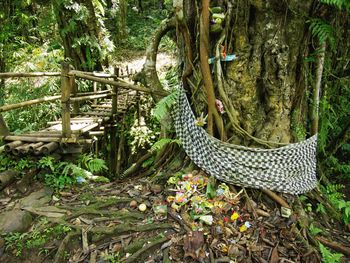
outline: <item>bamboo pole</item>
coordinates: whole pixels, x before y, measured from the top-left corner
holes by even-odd
[[[72,93],[73,97],[76,97],[78,93],[78,87],[75,80],[75,76],[73,75],[74,76],[70,76],[70,84],[72,88]],[[73,113],[75,114],[79,114],[79,111],[80,105],[78,100],[74,101],[73,102]]]
[[[5,140],[14,141],[33,142],[51,142],[70,143],[75,143],[88,144],[92,143],[92,140],[90,139],[82,139],[74,138],[50,137],[39,137],[23,136],[9,135],[7,136],[0,136],[0,141],[1,139]]]
[[[96,91],[90,92],[80,92],[77,94],[78,96],[93,95],[108,93],[111,93],[112,91],[112,89],[107,89],[94,92]]]
[[[14,140],[14,141],[5,145],[4,148],[6,152],[11,152],[12,149],[16,147],[20,146],[24,143],[20,140]]]
[[[9,130],[5,121],[1,113],[0,114],[0,135],[2,136],[7,135],[9,134]]]
[[[56,142],[51,142],[47,144],[42,145],[44,146],[38,147],[38,148],[34,150],[34,154],[37,155],[42,154],[46,155],[54,151],[58,148],[59,144]]]
[[[39,103],[54,101],[59,99],[62,97],[59,95],[55,95],[57,96],[42,97],[44,98],[35,99],[18,103],[9,105],[5,105],[0,107],[0,112],[5,112],[11,110],[12,110],[23,107],[30,106],[36,104],[41,104]]]
[[[12,149],[12,154],[15,155],[19,155],[20,153],[24,153],[28,151],[29,147],[32,144],[25,144],[23,145],[22,145]]]
[[[61,89],[62,95],[61,95],[62,117],[62,133],[63,137],[67,137],[67,138],[71,137],[72,131],[71,133],[70,120],[70,95],[72,90],[71,83],[69,76],[68,77],[69,69],[70,65],[68,63],[64,62],[63,61],[61,72],[62,72],[61,79]]]
[[[0,73],[0,79],[3,78],[11,78],[28,77],[48,77],[55,76],[59,76],[62,74],[59,72],[39,72],[21,73],[10,72],[6,72],[4,73]]]
[[[119,81],[115,81],[104,79],[97,77],[91,76],[75,71],[70,71],[69,74],[73,75],[73,73],[76,77],[94,81],[99,82],[104,84],[108,84],[113,86],[117,86],[121,88],[134,90],[150,94],[155,94],[161,96],[165,96],[169,95],[169,93],[165,91],[153,91],[147,88],[146,88],[136,85]]]
[[[95,104],[97,105],[94,104],[90,106],[94,108],[108,109],[112,109],[112,105],[103,105]]]
[[[114,175],[116,174],[116,170],[117,162],[116,158],[117,156],[117,129],[116,124],[117,126],[116,120],[117,116],[118,104],[118,88],[117,86],[113,86],[113,92],[114,94],[112,98],[112,121],[111,125],[112,125],[110,132],[110,145],[111,145],[109,158],[110,172]],[[118,75],[119,71],[117,68],[114,68],[114,75]]]
[[[93,82],[93,92],[96,93],[98,92],[98,86],[97,88],[98,84],[97,82]],[[97,98],[95,98],[93,102],[95,104],[97,104]]]
[[[318,132],[319,118],[319,106],[321,87],[322,76],[323,74],[324,62],[326,47],[326,41],[321,44],[320,52],[317,63],[316,76],[315,87],[313,91],[313,100],[312,113],[311,134],[313,135],[317,133]]]
[[[126,78],[129,76],[127,74],[123,75],[124,74],[120,75],[118,71],[118,74],[113,74],[102,72],[90,72],[75,70],[73,70],[69,72],[71,73],[69,74],[73,74],[78,73],[84,74],[101,78],[113,78],[117,79]]]
[[[79,101],[88,100],[100,98],[104,98],[112,96],[112,94],[102,94],[98,95],[90,95],[86,96],[72,97],[70,100],[74,102]]]
[[[29,149],[28,151],[29,153],[33,153],[35,150],[37,148],[43,145],[45,143],[41,142],[37,142],[39,143],[33,143],[29,145]]]
[[[0,112],[4,112],[16,109],[33,105],[57,100],[61,98],[61,95],[57,95],[53,96],[50,96],[37,99],[30,100],[14,104],[6,105],[0,107]],[[102,98],[111,96],[113,94],[101,95],[103,94],[99,95],[85,96],[80,96],[72,98],[70,99],[73,101],[79,101],[92,99],[95,98],[91,96],[100,96],[97,98]],[[106,93],[111,91],[105,91],[102,93]]]

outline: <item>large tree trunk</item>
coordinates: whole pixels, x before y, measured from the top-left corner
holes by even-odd
[[[210,32],[208,43],[209,57],[219,56],[225,48],[227,55],[234,54],[239,58],[229,62],[214,62],[210,67],[211,76],[208,75],[208,70],[202,70],[208,67],[208,62],[204,59],[194,61],[194,67],[198,73],[202,72],[204,88],[201,81],[199,88],[191,84],[191,90],[193,94],[197,93],[201,96],[193,96],[195,105],[199,103],[206,97],[209,104],[209,112],[213,103],[206,79],[210,77],[214,80],[213,87],[216,99],[222,100],[226,113],[222,114],[228,137],[234,136],[234,143],[252,144],[252,138],[257,137],[256,141],[261,143],[265,141],[280,143],[288,143],[293,141],[291,129],[291,118],[293,110],[303,104],[299,97],[304,94],[307,88],[303,71],[303,60],[308,49],[307,16],[311,11],[313,1],[302,1],[292,0],[287,3],[278,1],[227,1],[227,4],[220,4],[216,1],[211,1],[210,7],[220,6],[226,19],[221,23],[223,29],[216,32]],[[192,45],[194,56],[202,57],[206,39],[202,37],[197,38],[206,31],[197,32],[199,28],[207,26],[208,21],[202,21],[199,27],[199,17],[205,20],[205,11],[201,5],[207,1],[197,1],[197,9],[193,1],[185,0],[183,4],[186,23],[193,39],[197,39],[201,48],[200,53],[198,46]],[[195,77],[189,78],[191,83],[196,83]],[[216,120],[216,131],[220,131],[217,126],[220,122]],[[211,13],[209,20],[215,19]]]
[[[54,0],[53,4],[61,38],[64,47],[65,57],[72,61],[73,66],[77,69],[88,71],[97,70],[102,70],[101,42],[100,30],[97,21],[97,20],[91,0],[83,0],[75,1],[71,4],[66,4],[61,1]],[[88,14],[83,14],[85,8],[88,12]],[[100,49],[96,47],[100,45]]]

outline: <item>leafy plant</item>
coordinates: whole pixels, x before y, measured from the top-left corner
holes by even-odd
[[[169,144],[170,143],[175,143],[179,145],[181,145],[181,141],[177,139],[163,138],[162,138],[152,145],[151,149],[152,151],[156,151],[159,152],[164,146]]]
[[[323,245],[320,242],[319,244],[319,248],[322,255],[322,261],[325,263],[339,263],[341,258],[343,257],[343,254],[337,253],[333,253],[329,250]]]
[[[350,11],[350,2],[347,0],[320,0],[321,3],[326,3],[324,4],[332,5],[340,9],[344,8],[348,11]]]
[[[106,165],[104,160],[99,158],[95,158],[90,154],[83,154],[80,159],[79,162],[80,166],[87,168],[90,172],[94,173],[98,173],[107,170],[108,168]]]
[[[322,229],[321,229],[317,227],[312,224],[310,224],[309,228],[310,232],[312,235],[316,235],[323,232]]]
[[[344,194],[338,191],[344,188],[346,186],[339,184],[330,184],[325,187],[321,187],[322,190],[326,195],[335,208],[340,211],[343,215],[343,220],[345,224],[346,224],[350,223],[350,201],[348,201],[344,200]]]
[[[11,249],[15,249],[15,256],[21,256],[24,249],[39,248],[39,254],[44,253],[48,253],[48,249],[44,248],[43,245],[50,241],[54,239],[60,239],[64,235],[71,231],[71,228],[65,225],[61,224],[51,227],[45,228],[45,225],[49,222],[42,220],[38,225],[39,227],[33,229],[32,231],[24,233],[20,233],[16,232],[7,234],[4,238],[6,243],[5,248],[6,250]]]
[[[328,41],[333,50],[334,49],[336,40],[334,30],[332,26],[324,20],[316,18],[309,21],[310,23],[310,30],[313,36],[318,38],[321,43]]]
[[[169,111],[175,102],[178,96],[177,91],[175,91],[173,92],[159,101],[156,105],[152,111],[152,115],[160,122],[161,122],[161,120],[165,118],[165,117],[169,112]]]

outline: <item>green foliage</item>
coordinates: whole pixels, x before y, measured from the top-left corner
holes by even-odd
[[[134,10],[129,9],[127,14],[127,18],[128,32],[127,39],[125,42],[129,48],[136,50],[145,50],[148,45],[150,38],[155,30],[163,19],[165,19],[167,14],[159,11],[158,9],[149,9],[144,11],[146,12],[142,15],[136,14]]]
[[[160,122],[161,120],[165,118],[165,117],[169,112],[173,105],[176,101],[178,95],[177,91],[175,91],[163,98],[157,103],[155,107],[152,111],[152,115]]]
[[[320,2],[325,4],[332,5],[338,8],[339,9],[343,9],[343,8],[347,10],[348,11],[350,11],[350,1],[348,0],[320,0]]]
[[[309,228],[311,235],[315,235],[314,236],[318,234],[323,232],[322,229],[318,228],[312,224],[310,224]]]
[[[49,102],[9,111],[4,113],[3,115],[11,131],[15,131],[15,133],[21,133],[27,131],[36,130],[45,126],[47,121],[57,119],[60,114],[60,105],[58,101],[56,102]],[[46,43],[42,47],[38,47],[28,44],[24,47],[19,48],[12,52],[12,57],[16,60],[11,66],[9,70],[19,72],[46,71],[60,71],[60,61],[63,56],[62,50],[54,50],[48,51],[49,47]],[[3,104],[12,104],[56,94],[60,92],[59,78],[20,78],[20,79],[7,80],[3,98]]]
[[[55,239],[59,240],[60,239],[69,232],[71,231],[71,228],[63,224],[59,224],[53,227],[45,227],[47,224],[49,222],[44,219],[39,222],[39,223],[37,228],[33,228],[30,232],[22,233],[18,233],[18,232],[6,234],[4,237],[5,241],[5,249],[10,251],[10,249],[15,251],[15,256],[21,256],[24,249],[39,249],[39,254],[48,253],[48,249],[43,246],[50,241]]]
[[[104,160],[98,158],[94,158],[91,154],[82,154],[79,159],[78,162],[81,167],[85,168],[91,172],[94,173],[99,173],[108,170],[108,168],[106,165]]]
[[[66,187],[72,186],[79,181],[78,178],[82,178],[86,180],[93,179],[91,180],[102,182],[110,182],[107,178],[100,176],[95,176],[91,173],[99,173],[108,170],[104,160],[97,158],[93,158],[92,155],[82,154],[78,160],[78,164],[74,164],[69,162],[57,162],[54,158],[50,156],[46,156],[39,160],[39,167],[49,170],[44,176],[45,184],[51,187],[56,190],[61,190]]]
[[[107,253],[102,255],[103,260],[110,263],[120,263],[122,262],[122,258],[120,254],[119,253],[118,251],[117,253],[107,254]]]
[[[316,18],[309,21],[310,23],[310,30],[313,36],[318,38],[321,43],[328,41],[333,50],[335,47],[335,41],[336,43],[335,33],[333,28],[330,24],[325,21],[321,19]]]
[[[155,151],[159,152],[164,146],[169,144],[170,143],[178,143],[176,144],[181,145],[181,141],[177,139],[163,138],[162,138],[152,145],[151,150],[154,151]]]
[[[325,263],[339,263],[341,258],[343,257],[343,254],[337,253],[333,253],[329,250],[323,245],[320,242],[319,244],[319,248],[322,255],[322,261]]]
[[[342,213],[343,217],[343,220],[345,224],[349,224],[350,222],[350,201],[348,201],[344,200],[344,194],[340,192],[339,191],[343,189],[345,186],[340,184],[330,184],[325,187],[321,187],[322,192],[325,194],[332,204],[338,211]]]
[[[0,154],[0,172],[3,171],[4,171],[14,168],[16,165],[16,161],[15,161],[7,155]]]
[[[320,202],[317,206],[316,211],[317,212],[321,214],[326,214],[326,210],[323,204],[321,203]]]

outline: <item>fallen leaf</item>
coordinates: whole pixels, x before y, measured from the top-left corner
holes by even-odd
[[[278,247],[277,245],[273,250],[271,254],[271,257],[269,263],[277,263],[279,262]]]
[[[185,258],[189,256],[190,257],[193,259],[198,260],[200,255],[200,251],[202,248],[204,244],[204,237],[203,232],[199,231],[193,231],[184,237],[184,244]]]

